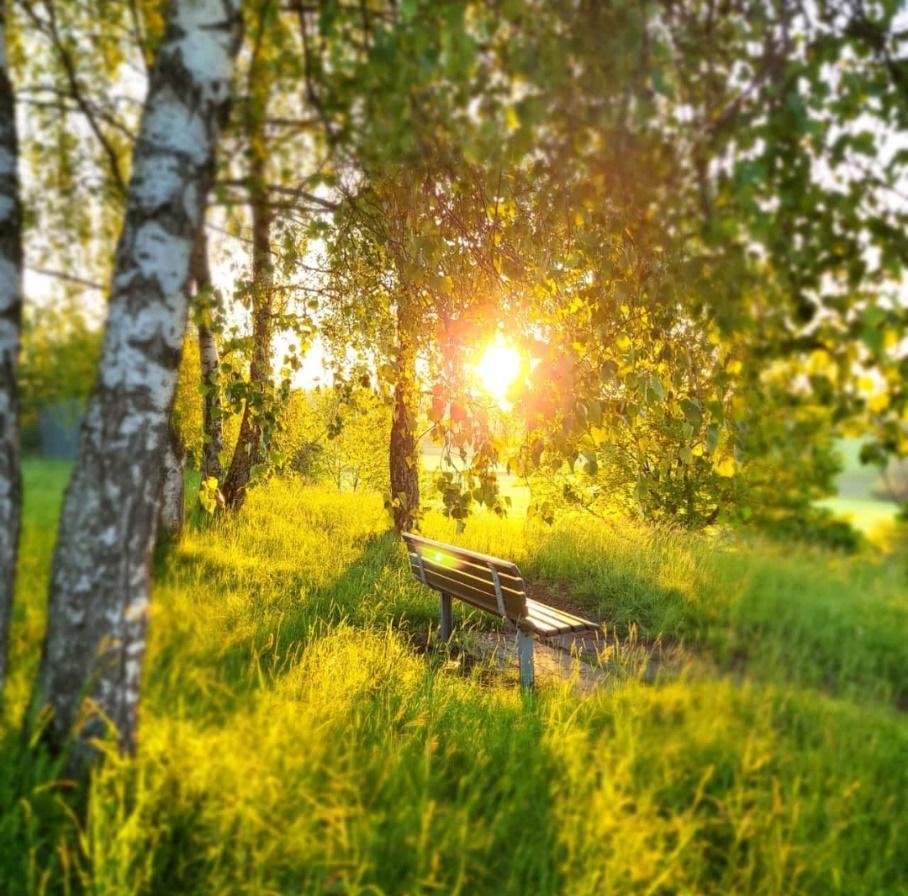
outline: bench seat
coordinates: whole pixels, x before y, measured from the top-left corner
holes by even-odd
[[[572,633],[600,630],[600,625],[564,611],[527,598],[526,603],[526,615],[521,621],[541,637],[554,637]]]

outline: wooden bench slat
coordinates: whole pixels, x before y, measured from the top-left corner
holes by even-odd
[[[454,575],[445,574],[425,565],[423,568],[426,584],[440,591],[470,600],[490,612],[499,615],[496,596],[483,589],[470,584],[465,578]],[[523,615],[524,598],[503,589],[503,595],[507,617],[515,621]],[[413,573],[419,577],[419,568],[412,563]]]
[[[409,556],[415,561],[421,559],[423,563],[428,564],[444,569],[459,570],[483,582],[494,589],[494,582],[490,568],[477,565],[452,556],[439,559],[437,552],[432,551],[427,553],[410,552]],[[506,586],[517,592],[524,593],[525,589],[524,580],[520,577],[512,576],[496,569],[496,573],[502,586]]]
[[[451,595],[472,604],[477,607],[495,615],[499,615],[496,601],[484,592],[459,582],[426,570],[425,579],[426,584],[442,593]]]
[[[571,632],[594,631],[601,627],[597,624],[574,615],[540,603],[528,598],[527,603],[527,614],[526,619],[532,622],[538,619],[543,620],[548,626],[557,628],[559,634],[566,634]]]
[[[461,557],[458,553],[451,551],[445,552],[435,548],[427,549],[420,547],[409,552],[414,558],[418,555],[425,562],[430,562],[440,567],[460,569],[486,581],[493,587],[491,568],[488,564],[480,564],[469,558]],[[512,574],[496,566],[495,570],[502,584],[508,584],[516,590],[523,591],[524,583],[522,576]]]
[[[483,569],[470,565],[457,566],[439,562],[426,555],[421,555],[422,565],[427,569],[432,569],[444,574],[456,574],[456,577],[464,577],[471,584],[483,589],[488,589],[490,594],[494,597],[495,593],[494,579],[489,569]],[[509,592],[518,597],[525,595],[525,587],[522,579],[517,579],[499,574],[499,581],[503,592]],[[415,555],[411,555],[411,562],[415,561],[419,565]]]
[[[528,610],[527,615],[521,623],[525,626],[529,626],[538,633],[547,636],[551,636],[562,635],[573,630],[546,617]]]
[[[478,600],[461,594],[452,594],[451,592],[443,591],[435,586],[429,586],[438,589],[442,594],[446,594],[452,597],[456,597],[460,601],[474,608],[488,613],[492,613],[497,616],[497,608],[493,610],[488,604],[482,603]]]
[[[555,621],[562,624],[567,624],[587,628],[591,626],[598,627],[596,624],[556,607],[528,598],[527,601],[528,609],[532,608],[533,612],[542,612]]]
[[[518,566],[512,562],[473,551],[435,541],[408,532],[402,534],[404,539],[415,546],[419,545],[428,549],[433,548],[446,552],[455,553],[459,556],[476,561],[482,566],[494,565],[499,570],[522,579]]]
[[[431,568],[427,563],[422,567],[426,577],[426,584],[445,592],[458,596],[462,593],[466,594],[473,600],[478,602],[490,612],[500,615],[496,596],[488,590],[473,583],[467,578]],[[507,617],[513,620],[520,618],[524,614],[525,596],[502,588],[502,593]],[[412,567],[415,575],[419,576],[419,570],[415,563]]]
[[[559,627],[543,621],[537,617],[525,617],[522,621],[519,627],[523,630],[527,631],[544,638],[551,638],[570,633],[564,631]]]
[[[573,630],[573,624],[569,621],[551,612],[547,612],[547,608],[535,602],[527,601],[527,618],[535,620],[543,620],[550,626],[560,630],[564,629]]]
[[[542,637],[548,638],[553,637],[576,633],[582,631],[593,630],[586,628],[581,628],[569,625],[557,625],[541,619],[537,616],[527,616],[521,624],[523,627],[528,628]]]

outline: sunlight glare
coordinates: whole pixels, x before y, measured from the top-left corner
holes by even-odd
[[[519,375],[521,367],[521,356],[517,349],[505,343],[499,338],[487,347],[476,367],[477,376],[482,386],[504,409],[510,405],[506,397],[509,390]]]

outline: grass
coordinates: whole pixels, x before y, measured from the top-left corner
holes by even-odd
[[[13,675],[0,731],[0,893],[342,894],[908,894],[908,718],[908,596],[903,559],[868,552],[853,559],[811,550],[565,520],[552,529],[482,517],[471,521],[459,542],[515,558],[535,585],[604,618],[615,632],[674,642],[691,661],[648,682],[633,674],[615,677],[583,697],[567,682],[547,682],[535,697],[521,695],[513,675],[459,670],[443,649],[425,650],[425,635],[436,627],[436,599],[411,579],[377,497],[342,494],[277,481],[254,494],[240,519],[195,526],[157,569],[139,755],[131,760],[111,756],[81,794],[61,779],[54,761],[20,744],[19,720],[39,650],[51,539],[65,468],[33,462],[26,470],[27,510],[13,648]],[[452,540],[450,523],[430,514],[426,534]],[[478,629],[495,623],[457,608],[455,622]]]
[[[908,699],[908,595],[904,565],[898,558],[869,553],[855,559],[801,546],[793,554],[790,546],[766,542],[718,541],[677,532],[648,529],[627,524],[615,529],[574,517],[552,526],[521,526],[487,517],[472,521],[460,541],[486,553],[502,552],[518,561],[531,581],[549,583],[553,590],[567,593],[573,602],[611,624],[623,636],[633,627],[647,640],[660,636],[680,641],[726,667],[746,661],[748,674],[785,685],[793,683],[893,704]],[[433,515],[428,522],[431,533],[444,540],[457,539],[452,525]]]

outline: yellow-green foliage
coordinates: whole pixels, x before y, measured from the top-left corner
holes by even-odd
[[[24,427],[35,425],[39,409],[59,402],[85,402],[93,384],[101,345],[101,334],[91,327],[78,307],[65,302],[41,309],[40,314],[30,309],[24,320],[19,366],[22,421]]]
[[[200,391],[201,376],[200,367],[200,358],[197,333],[192,328],[185,338],[179,371],[174,405],[173,420],[184,446],[190,457],[193,464],[197,465],[203,451],[203,398]]]
[[[191,466],[198,469],[203,451],[203,396],[201,390],[201,374],[198,335],[194,327],[189,329],[184,342],[174,404],[173,418]],[[221,459],[222,464],[229,465],[238,434],[242,417],[242,413],[229,413],[227,408],[222,407],[223,416],[221,420],[224,450]]]
[[[436,598],[411,579],[377,496],[334,492],[276,480],[251,495],[243,515],[194,528],[157,572],[139,756],[108,759],[81,798],[55,779],[56,764],[19,746],[19,716],[38,646],[46,560],[63,468],[49,488],[47,465],[32,464],[27,470],[29,499],[19,607],[14,631],[14,677],[0,747],[0,893],[84,891],[96,894],[446,893],[683,894],[908,894],[904,856],[908,840],[908,724],[892,703],[904,695],[908,650],[905,585],[880,560],[839,560],[819,551],[785,559],[764,546],[714,544],[685,534],[597,529],[577,521],[552,530],[526,528],[518,521],[472,520],[461,539],[518,558],[528,574],[623,626],[684,641],[695,662],[647,684],[639,677],[614,678],[590,695],[580,696],[569,683],[547,683],[536,697],[522,697],[513,674],[456,671],[444,651],[419,649],[436,623]],[[455,622],[475,628],[496,623],[457,607]],[[426,530],[448,538],[450,522],[430,515]]]
[[[390,438],[391,413],[388,405],[370,389],[358,388],[345,397],[336,389],[324,387],[306,392],[299,390],[293,391],[282,412],[281,427],[274,440],[274,449],[281,458],[286,472],[294,472],[311,482],[331,482],[339,489],[389,492],[389,469],[388,446]]]

